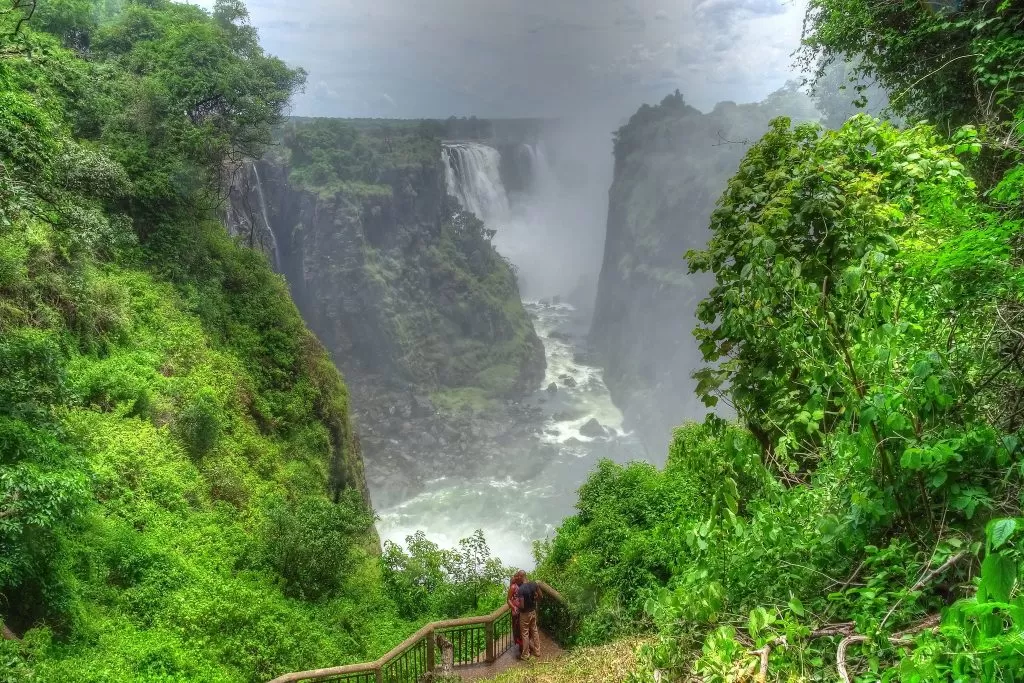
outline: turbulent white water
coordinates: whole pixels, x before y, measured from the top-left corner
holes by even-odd
[[[259,199],[260,205],[261,215],[266,231],[270,237],[274,260],[274,267],[276,271],[280,272],[280,258],[277,240],[268,218],[264,194],[256,163],[252,162],[251,167],[256,183],[257,194]]]
[[[508,462],[509,472],[497,472],[494,477],[469,480],[448,477],[430,482],[426,490],[410,500],[380,512],[378,530],[383,539],[402,544],[405,537],[420,529],[442,547],[455,547],[459,539],[468,537],[477,529],[482,529],[493,554],[512,566],[533,567],[532,541],[549,537],[564,517],[573,514],[576,492],[601,456],[620,462],[642,458],[642,447],[632,434],[623,430],[621,412],[616,408],[606,388],[599,368],[573,360],[577,351],[576,340],[582,339],[587,323],[570,304],[524,302],[545,348],[548,365],[544,386],[527,399],[543,407],[546,418],[538,427],[537,440],[556,446],[557,456],[539,472],[523,474],[516,462]],[[594,417],[607,429],[605,436],[587,437],[580,433],[581,426]],[[553,395],[545,389],[552,381],[559,387]]]
[[[446,170],[446,180],[449,193],[457,197],[463,207],[472,212],[490,227],[497,227],[508,221],[510,214],[509,202],[500,174],[500,154],[496,149],[479,143],[466,142],[446,144],[442,152]]]

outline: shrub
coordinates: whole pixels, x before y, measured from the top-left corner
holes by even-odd
[[[264,547],[264,561],[282,577],[285,594],[302,599],[317,600],[334,595],[344,583],[347,572],[352,569],[361,552],[356,546],[359,539],[364,537],[374,523],[357,491],[350,489],[343,492],[336,504],[320,497],[305,497],[297,501],[279,503],[268,510],[263,531]]]
[[[222,411],[216,396],[212,389],[204,387],[193,396],[179,413],[176,426],[182,440],[191,454],[195,457],[200,457],[211,451],[215,446],[221,434],[223,422]]]

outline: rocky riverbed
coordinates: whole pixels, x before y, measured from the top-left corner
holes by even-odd
[[[537,468],[557,456],[557,447],[540,439],[545,414],[541,406],[529,400],[491,401],[487,412],[452,411],[436,406],[430,396],[389,389],[367,377],[364,381],[348,381],[357,407],[355,412],[373,503],[377,509],[383,509],[409,499],[421,492],[426,482],[443,477],[476,478],[505,471],[523,481],[534,476]],[[520,463],[522,467],[510,471],[509,463]]]
[[[566,515],[572,514],[577,489],[602,456],[620,462],[645,458],[643,447],[634,435],[623,429],[623,417],[611,398],[584,342],[589,320],[569,304],[551,301],[525,303],[546,351],[547,375],[534,392],[521,400],[498,403],[484,414],[446,413],[433,406],[429,397],[377,390],[371,401],[358,393],[363,385],[350,383],[363,412],[358,415],[372,500],[381,517],[377,527],[382,539],[401,543],[407,535],[422,528],[433,541],[451,547],[478,528],[483,530],[494,553],[508,563],[531,567],[531,542],[547,536]]]

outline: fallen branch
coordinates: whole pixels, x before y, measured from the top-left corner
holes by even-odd
[[[859,635],[852,635],[844,638],[839,644],[837,650],[837,670],[843,683],[852,683],[846,668],[846,652],[849,645],[856,642],[863,642],[868,640],[867,636]]]
[[[759,649],[748,651],[750,655],[760,656],[760,663],[756,683],[766,683],[770,655],[773,648],[788,646],[787,636],[783,635],[772,640]],[[855,622],[843,622],[842,623],[830,624],[810,632],[806,638],[812,639],[852,633]]]
[[[868,641],[868,637],[854,633],[855,622],[841,622],[823,626],[808,633],[806,639],[810,640],[825,637],[844,636],[837,649],[837,668],[841,679],[846,683],[851,683],[846,668],[846,651],[851,644]],[[760,660],[756,683],[766,683],[770,656],[773,648],[788,646],[788,638],[784,635],[771,640],[759,649],[747,651],[749,655],[758,656]],[[933,615],[916,625],[896,633],[888,638],[889,642],[898,645],[910,642],[910,636],[936,626],[940,620],[940,615]],[[924,578],[925,583],[932,577],[942,572],[955,562],[948,562]],[[741,634],[738,639],[746,640]]]
[[[0,620],[0,636],[4,637],[2,639],[20,642],[22,640],[1,621]]]
[[[907,644],[911,641],[910,636],[920,632],[937,626],[941,619],[940,615],[933,615],[916,625],[888,637],[888,641],[895,645]],[[837,670],[843,683],[852,683],[846,668],[846,651],[850,644],[865,642],[869,639],[862,635],[847,635],[839,644],[837,651]]]

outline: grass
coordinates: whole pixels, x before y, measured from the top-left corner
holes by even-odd
[[[644,638],[627,638],[604,645],[591,647],[582,647],[569,651],[562,657],[554,660],[528,663],[508,670],[489,680],[498,683],[619,683],[624,680],[636,664],[636,654],[640,646],[647,642]]]

